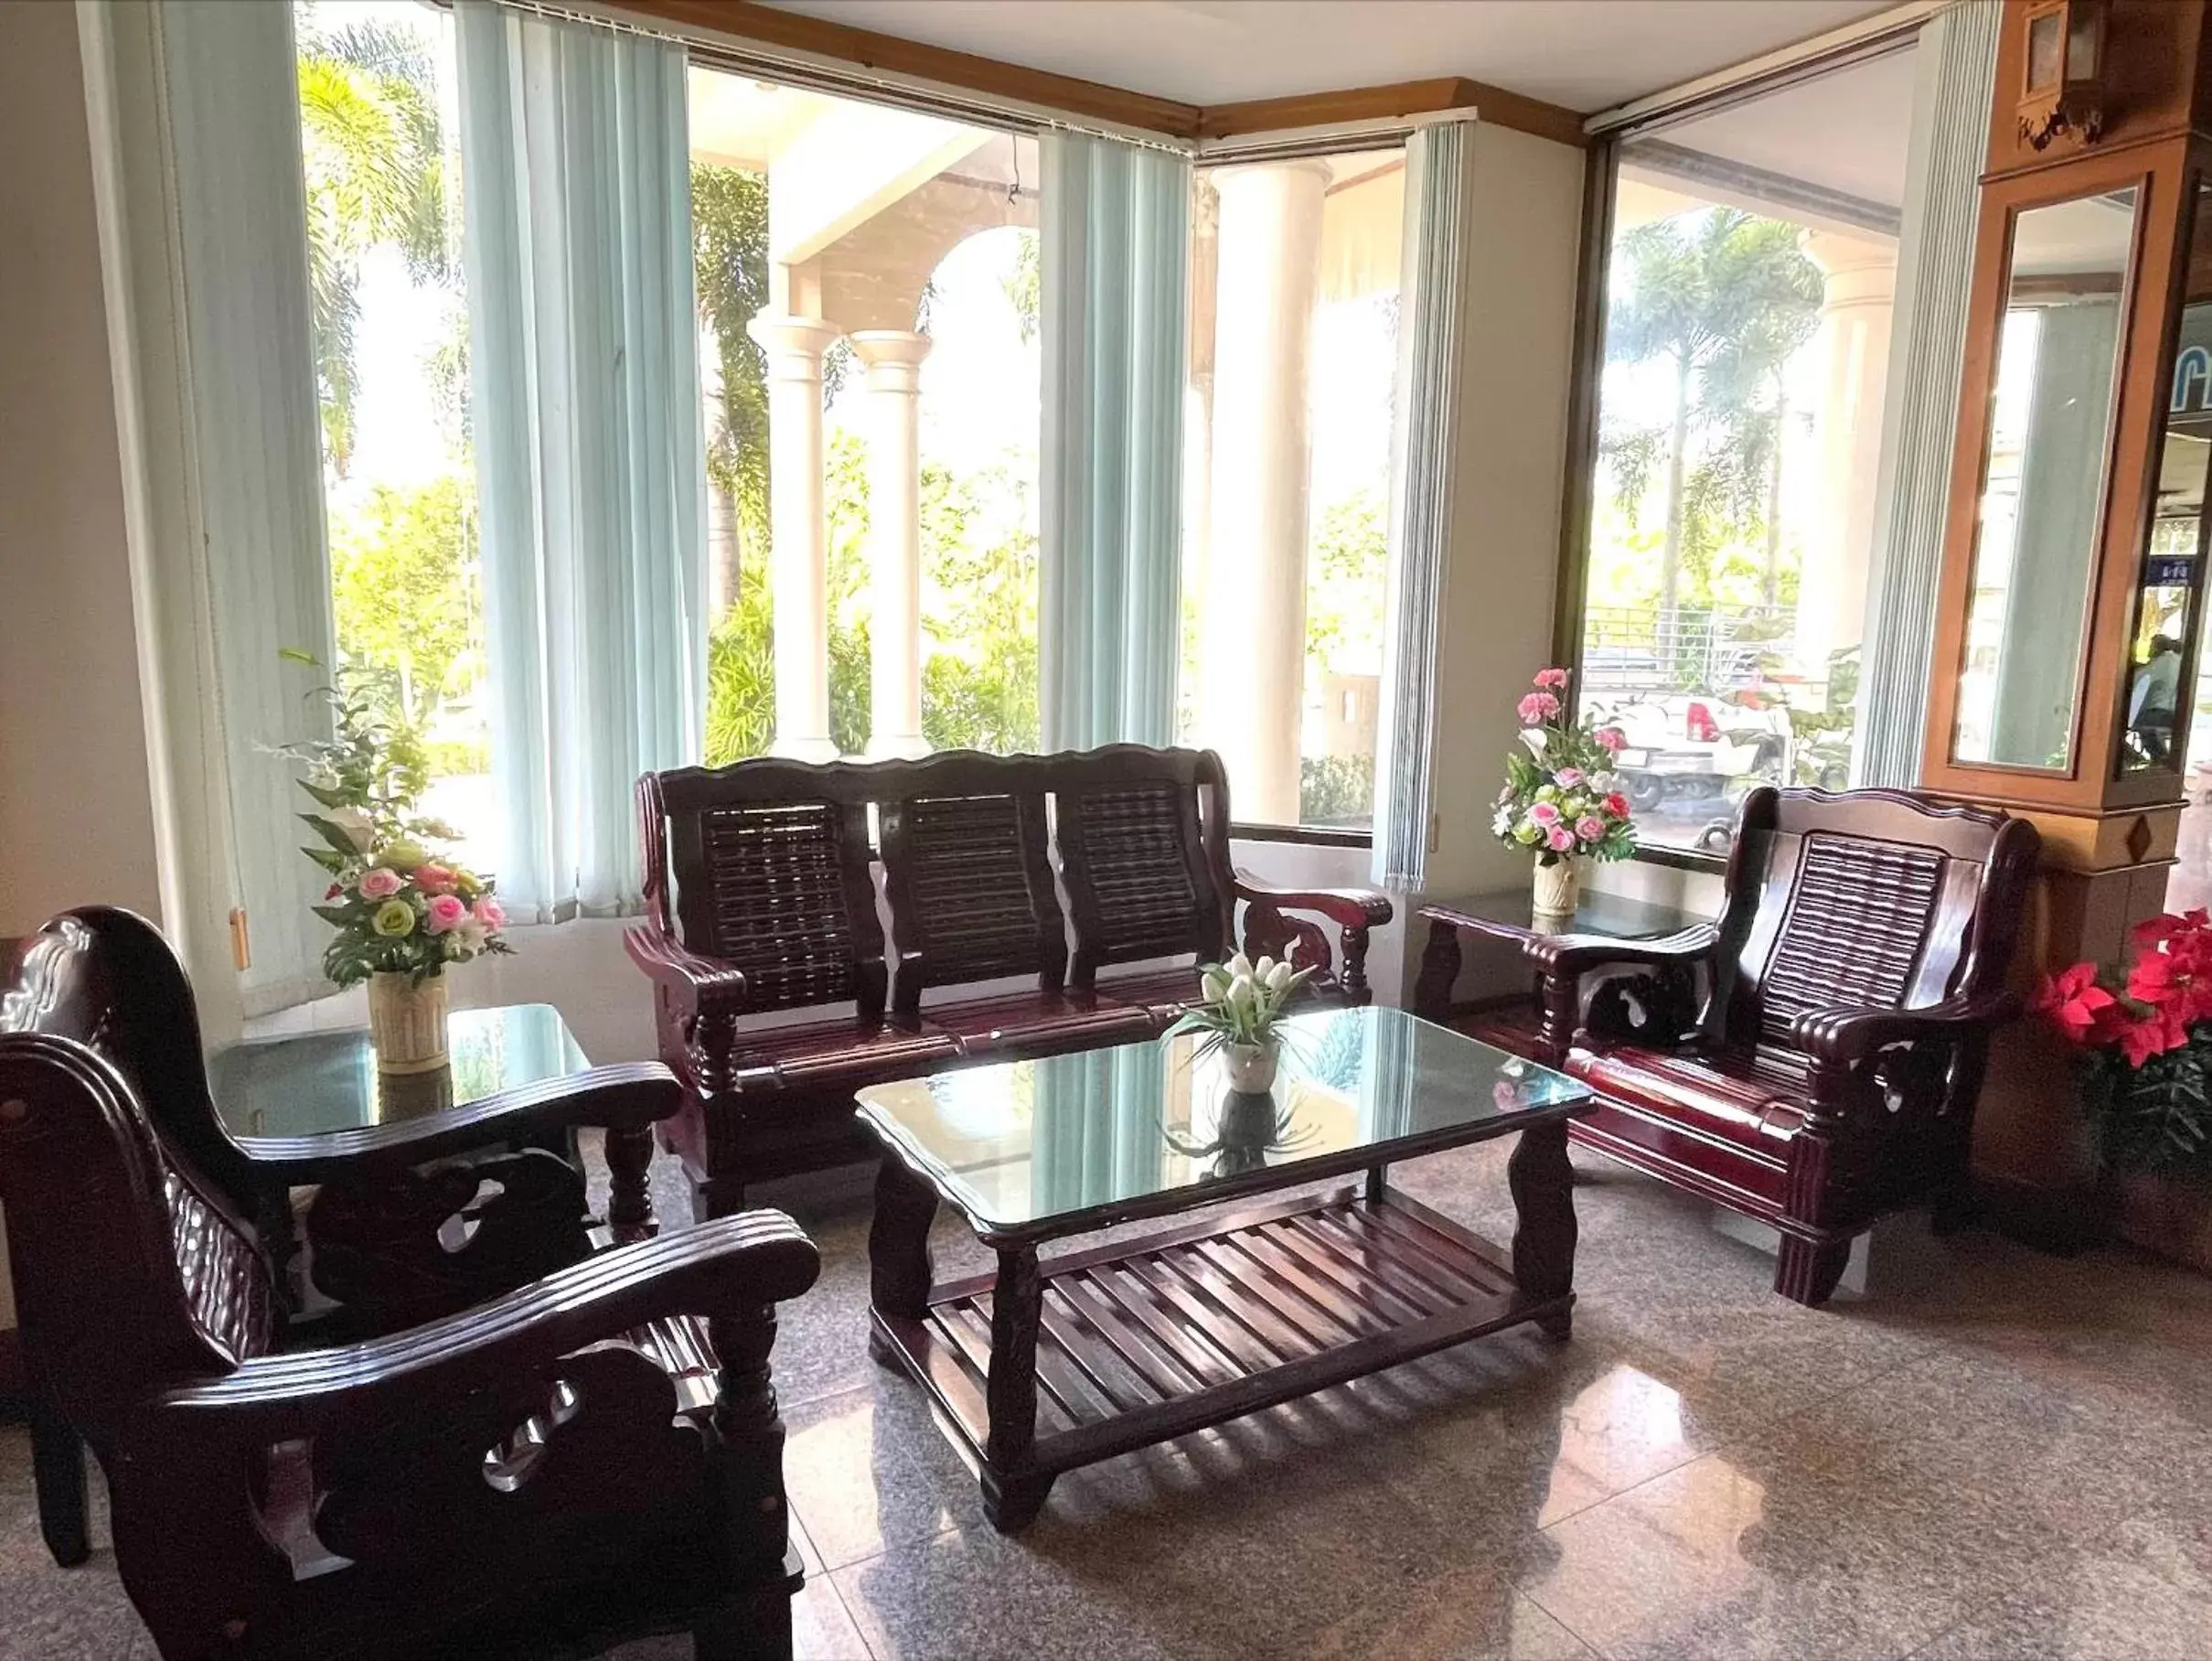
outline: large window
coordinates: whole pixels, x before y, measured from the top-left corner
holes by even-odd
[[[1186,463],[1184,655],[1180,718],[1184,740],[1223,751],[1240,821],[1363,830],[1371,823],[1381,685],[1405,158],[1400,147],[1202,170],[1195,189]]]
[[[474,847],[485,833],[489,805],[489,740],[484,693],[485,649],[467,387],[467,316],[462,271],[453,21],[445,12],[411,0],[350,0],[294,9],[311,287],[335,618],[340,661],[388,715],[422,736],[433,782],[425,805]]]
[[[1624,144],[1615,195],[1598,452],[1581,620],[1580,704],[1622,730],[1621,775],[1646,846],[1723,848],[1736,798],[1756,782],[1845,787],[1857,725],[1857,694],[1913,74],[1909,48]]]
[[[811,756],[912,754],[935,748],[1033,749],[1038,742],[1038,457],[1041,371],[1035,140],[696,68],[690,76],[693,206],[710,488],[711,631],[706,758],[714,765],[776,749]],[[798,635],[805,649],[779,659],[796,685],[779,685],[778,636]],[[817,490],[820,507],[776,508],[776,493]],[[796,378],[819,377],[821,394],[774,395]]]

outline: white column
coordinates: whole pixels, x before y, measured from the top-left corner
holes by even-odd
[[[1237,818],[1294,823],[1298,814],[1308,520],[1308,393],[1309,330],[1318,287],[1323,200],[1330,174],[1322,161],[1302,160],[1221,169],[1214,177],[1219,195],[1210,530],[1201,638],[1198,734],[1223,753]]]
[[[1885,399],[1898,254],[1895,243],[1818,231],[1807,239],[1805,251],[1824,273],[1822,327],[1827,352],[1827,374],[1814,434],[1820,463],[1816,505],[1804,551],[1797,610],[1795,650],[1807,675],[1824,679],[1832,652],[1860,643],[1864,636],[1869,565],[1874,537]]]
[[[829,726],[827,563],[824,466],[823,356],[842,332],[819,317],[761,314],[753,318],[747,330],[766,355],[769,407],[772,565],[776,717],[774,754],[814,762],[837,758]]]
[[[933,344],[927,336],[898,330],[866,330],[850,336],[853,350],[865,366],[868,398],[871,691],[871,757],[920,756],[930,749],[922,734],[918,403],[920,367]]]

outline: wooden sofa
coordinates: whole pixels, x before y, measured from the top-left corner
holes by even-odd
[[[2026,821],[1890,791],[1827,792],[1761,788],[1745,798],[1736,824],[1723,909],[1715,923],[1653,942],[1539,936],[1525,948],[1537,974],[1537,1023],[1513,1046],[1585,1080],[1599,1093],[1598,1109],[1570,1128],[1576,1141],[1775,1227],[1782,1236],[1775,1291],[1807,1305],[1826,1301],[1845,1267],[1853,1239],[1886,1213],[1931,1204],[1941,1226],[1957,1219],[1967,1197],[1972,1116],[1993,1033],[2020,1009],[2005,983],[2040,841]]]
[[[639,781],[648,918],[627,933],[628,952],[652,981],[661,1056],[687,1085],[686,1109],[662,1127],[663,1141],[684,1160],[701,1218],[741,1209],[746,1183],[873,1156],[850,1109],[856,1088],[977,1061],[1110,1046],[1159,1033],[1197,997],[1196,966],[1242,948],[1313,966],[1315,996],[1363,1003],[1368,930],[1390,918],[1389,902],[1369,891],[1273,889],[1234,873],[1228,861],[1228,789],[1213,753],[1115,745],[1044,756],[948,752],[913,761],[810,764],[771,758],[648,775]],[[1338,926],[1333,946],[1317,917]]]

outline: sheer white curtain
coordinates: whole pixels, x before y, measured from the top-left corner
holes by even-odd
[[[631,798],[638,774],[699,759],[705,682],[705,493],[692,265],[685,51],[670,42],[463,1],[456,7],[472,390],[492,694],[493,764],[503,820],[495,868],[510,915],[535,921],[634,911],[640,903],[640,855]]]
[[[1161,745],[1172,743],[1181,629],[1181,488],[1191,173],[1189,158],[1106,138],[1050,131],[1042,136],[1042,271],[1043,380],[1040,644],[1042,744],[1049,750],[1128,741]]]
[[[1372,880],[1393,889],[1416,892],[1424,884],[1427,855],[1436,710],[1436,671],[1452,507],[1451,465],[1462,336],[1460,297],[1469,214],[1468,149],[1472,123],[1454,121],[1420,127],[1408,139],[1402,271],[1396,423],[1393,436],[1393,498],[1373,843]]]
[[[1863,697],[1852,784],[1911,788],[1918,782],[1927,709],[1928,667],[1934,654],[1935,612],[1970,291],[1979,191],[2002,11],[1997,0],[1964,0],[1938,13],[1920,31],[1879,469],[1861,684]]]
[[[166,694],[201,703],[192,756],[170,756],[168,766],[218,779],[224,798],[230,893],[247,914],[251,961],[239,981],[247,1015],[300,1002],[327,990],[319,964],[329,929],[307,910],[327,879],[301,853],[295,769],[274,746],[329,733],[326,706],[311,695],[323,675],[278,656],[287,647],[334,662],[292,7],[177,0],[155,9],[152,41],[163,96],[172,218],[169,312],[142,320],[176,355],[162,361],[182,407],[178,450],[148,459],[170,489],[152,511],[182,517],[186,532],[173,565],[157,573],[164,606],[187,611],[199,639],[165,666]]]

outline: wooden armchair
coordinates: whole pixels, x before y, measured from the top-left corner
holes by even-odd
[[[1570,1127],[1576,1140],[1777,1227],[1782,1236],[1776,1291],[1810,1305],[1828,1299],[1847,1263],[1852,1239],[1888,1211],[1932,1203],[1940,1226],[1954,1222],[1967,1199],[1972,1114],[1993,1029],[2018,1014],[2018,997],[2004,987],[2040,839],[2027,822],[1883,790],[1836,794],[1763,788],[1747,796],[1738,817],[1722,913],[1715,924],[1655,942],[1601,941],[1572,935],[1537,938],[1526,948],[1538,971],[1545,1057],[1598,1090],[1598,1110]]]
[[[254,1228],[149,1104],[204,1088],[189,1002],[152,994],[184,979],[150,928],[124,914],[95,910],[57,917],[29,946],[0,1002],[0,1184],[26,1350],[38,1394],[92,1447],[108,1478],[121,1579],[165,1656],[404,1656],[465,1652],[540,1656],[636,1631],[691,1628],[702,1657],[789,1655],[789,1559],[778,1421],[768,1366],[775,1303],[804,1292],[819,1270],[814,1248],[788,1219],[767,1212],[591,1253],[470,1310],[339,1347],[287,1350],[276,1272]],[[635,1079],[631,1110],[673,1110],[674,1079]]]

